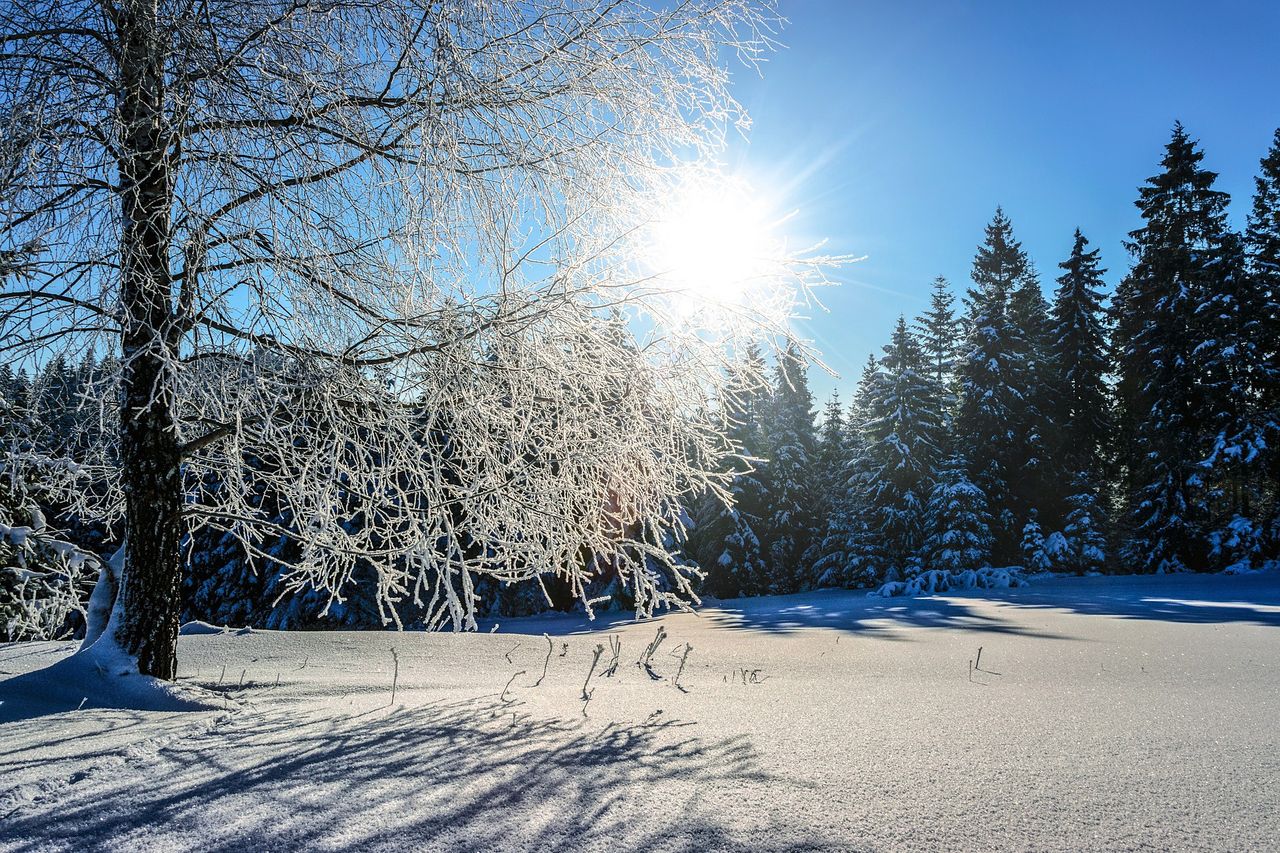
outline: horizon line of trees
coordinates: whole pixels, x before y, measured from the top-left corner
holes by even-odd
[[[1078,573],[1249,570],[1280,558],[1280,129],[1261,165],[1246,230],[1238,234],[1227,223],[1228,194],[1214,188],[1216,174],[1202,167],[1203,152],[1178,123],[1165,150],[1160,172],[1140,187],[1136,203],[1144,223],[1125,242],[1133,264],[1108,301],[1101,258],[1078,228],[1050,300],[1005,211],[998,208],[977,251],[960,307],[946,278],[935,279],[929,309],[913,320],[900,317],[881,356],[869,358],[848,409],[834,393],[817,421],[803,363],[794,348],[779,359],[771,388],[741,387],[733,437],[755,463],[735,479],[731,509],[708,498],[693,506],[689,552],[708,574],[704,589],[720,597],[791,592],[821,586],[863,587],[942,572],[1013,566]]]
[[[1077,573],[1246,570],[1280,558],[1280,129],[1262,163],[1245,232],[1236,234],[1226,222],[1227,195],[1217,190],[1196,143],[1177,124],[1158,173],[1138,190],[1143,225],[1129,235],[1133,265],[1107,304],[1101,258],[1078,229],[1049,299],[1004,210],[998,208],[973,259],[971,285],[958,300],[945,278],[935,279],[928,309],[912,320],[900,316],[880,357],[870,357],[847,409],[834,393],[817,419],[802,347],[792,342],[769,370],[761,350],[751,347],[735,370],[729,439],[742,449],[730,508],[709,493],[686,506],[687,541],[665,541],[675,560],[692,560],[706,573],[700,591],[721,597],[783,593],[825,586],[862,587],[944,573],[1010,566]],[[184,538],[183,619],[274,627],[381,627],[386,621],[368,581],[377,568],[357,561],[339,599],[287,583],[303,539],[288,506],[254,470],[268,462],[249,459],[250,500],[279,533],[247,549],[231,531],[205,527]],[[106,398],[95,386],[115,381],[119,361],[87,355],[76,365],[55,357],[31,376],[0,365],[0,439],[60,458],[75,458],[115,428],[113,407],[83,405]],[[45,524],[104,557],[121,532],[77,515],[73,507],[15,492],[21,479],[0,478],[0,512],[8,524]],[[555,577],[514,585],[485,577],[475,588],[480,613],[509,617],[572,604],[579,597]],[[19,582],[35,554],[22,556],[0,541],[0,634],[13,640],[7,615],[27,606]],[[626,607],[627,588],[605,570],[590,583],[589,596]],[[422,608],[405,606],[401,621],[411,626]],[[207,474],[198,492],[223,488]]]

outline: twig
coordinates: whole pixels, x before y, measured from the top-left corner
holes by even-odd
[[[588,691],[587,687],[600,658],[604,651],[604,646],[598,643],[594,653],[592,663],[582,689],[582,694],[585,701],[590,701],[591,695]]]
[[[517,677],[526,674],[526,669],[513,674],[504,688],[500,696],[500,701],[507,702],[506,695],[511,685]]]
[[[242,669],[242,672],[237,689],[243,689],[245,677],[247,673],[247,669]]]
[[[651,660],[661,644],[666,638],[667,634],[663,626],[659,626],[657,632],[653,641],[648,645],[640,658],[637,662],[637,666],[645,669],[653,680],[660,680],[660,678],[653,669],[651,665]]]
[[[549,661],[553,651],[553,644],[549,636],[544,632],[544,639],[546,639],[548,644],[548,650],[544,664],[544,668],[543,672],[539,678],[534,684],[533,687],[538,687],[546,677],[549,665]]]
[[[222,668],[221,674],[218,680],[217,684],[220,685],[225,677],[226,669],[227,665],[224,661]]]
[[[596,666],[604,650],[603,644],[597,644],[594,655],[593,660],[582,689],[582,695],[584,702],[582,713],[584,718],[588,717],[587,708],[592,698],[594,690],[588,691],[587,687]]]
[[[974,669],[981,670],[980,664],[983,647],[980,646],[977,653],[977,657],[974,663]]]
[[[521,644],[518,643],[505,653],[505,657],[508,663],[513,663],[510,656],[512,652],[519,648]]]
[[[393,658],[393,680],[390,704],[394,705],[398,682],[398,673],[399,667],[397,650],[392,646],[389,650]]]
[[[678,670],[673,680],[674,686],[682,692],[689,692],[685,688],[680,685],[679,681],[688,657],[692,650],[692,646],[686,642],[684,652],[681,658]]]
[[[616,672],[619,665],[621,642],[619,635],[611,635],[609,638],[610,647],[612,652],[612,657],[608,667],[601,673],[606,677],[612,677]]]

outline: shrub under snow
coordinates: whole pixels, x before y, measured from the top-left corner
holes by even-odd
[[[884,597],[913,596],[960,590],[1007,588],[1025,586],[1028,582],[1022,569],[1018,567],[1000,568],[986,568],[953,572],[944,570],[928,570],[910,579],[885,583],[869,595]]]

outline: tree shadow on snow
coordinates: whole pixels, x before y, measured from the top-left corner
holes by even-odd
[[[1263,626],[1280,627],[1280,575],[1268,574],[1238,576],[1182,574],[1108,577],[1062,578],[1037,583],[1014,590],[992,591],[987,597],[1015,607],[1057,609],[1087,615],[1116,617],[1121,619],[1210,624],[1245,623]]]
[[[750,743],[740,736],[711,742],[694,736],[692,724],[670,721],[626,725],[540,719],[525,713],[522,705],[485,698],[326,718],[295,718],[293,708],[235,715],[226,726],[160,747],[147,757],[107,771],[94,771],[61,785],[55,801],[26,805],[0,820],[0,847],[13,851],[60,849],[197,849],[206,851],[447,849],[491,850],[786,851],[852,848],[798,836],[778,819],[764,819],[752,798],[753,787],[770,781]]]
[[[905,628],[955,628],[993,633],[1056,639],[1069,638],[1004,619],[992,612],[981,612],[974,606],[945,593],[941,596],[885,598],[867,596],[863,591],[823,590],[817,592],[788,596],[723,600],[702,613],[718,627],[783,634],[810,628],[823,628],[891,640],[904,638],[895,630]]]

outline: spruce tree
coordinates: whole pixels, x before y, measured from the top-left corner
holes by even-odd
[[[1276,129],[1271,148],[1261,162],[1245,236],[1248,272],[1262,301],[1259,311],[1259,337],[1263,344],[1256,367],[1257,392],[1267,443],[1263,464],[1267,479],[1269,496],[1258,511],[1263,525],[1264,559],[1280,559],[1280,129]]]
[[[929,500],[927,514],[927,538],[925,548],[925,568],[949,571],[975,570],[990,565],[992,540],[989,513],[985,493],[967,476],[965,459],[954,454],[939,466]]]
[[[966,451],[973,480],[986,497],[992,519],[994,560],[1008,563],[1016,559],[1019,542],[1017,520],[1019,512],[1009,481],[1023,464],[1023,439],[1021,420],[1024,408],[1025,365],[1009,313],[1010,295],[1027,276],[1028,262],[1019,242],[1013,236],[1011,223],[999,207],[973,262],[972,277],[975,286],[968,291],[966,351],[959,365],[961,396],[955,427],[957,446]]]
[[[813,564],[813,574],[817,586],[844,586],[855,587],[869,585],[880,573],[883,561],[878,557],[879,550],[866,525],[865,498],[867,481],[863,434],[869,397],[879,371],[879,363],[872,354],[868,359],[844,421],[845,434],[843,443],[845,452],[838,485],[833,491],[833,507],[822,523],[823,532]]]
[[[874,535],[879,538],[893,567],[904,571],[923,546],[926,506],[944,435],[937,386],[930,376],[920,346],[908,328],[904,318],[900,317],[880,363],[880,371],[870,393],[866,423],[864,427],[868,476],[866,499],[867,521]]]
[[[1267,300],[1261,284],[1247,274],[1243,241],[1237,233],[1225,232],[1206,259],[1206,291],[1195,307],[1194,332],[1199,342],[1195,352],[1194,370],[1200,390],[1200,408],[1194,418],[1208,441],[1201,465],[1206,505],[1207,536],[1210,545],[1209,568],[1245,567],[1262,556],[1258,551],[1261,535],[1258,512],[1267,490],[1265,461],[1268,444],[1268,429],[1259,391],[1267,384],[1264,373],[1267,350],[1275,344],[1265,339]]]
[[[764,481],[768,495],[764,540],[769,574],[767,591],[773,593],[789,593],[799,588],[803,573],[801,562],[815,536],[814,476],[817,445],[812,396],[808,386],[806,362],[798,345],[791,340],[776,363],[773,395],[766,424],[766,440],[769,460]]]
[[[1022,565],[1027,571],[1038,572],[1049,571],[1053,565],[1046,547],[1046,540],[1038,520],[1038,513],[1033,507],[1029,512],[1028,520],[1023,528],[1021,545]]]
[[[1064,553],[1054,553],[1055,567],[1061,567],[1079,574],[1103,571],[1107,560],[1106,519],[1098,498],[1092,473],[1080,471],[1073,480],[1072,492],[1068,499],[1068,509],[1062,533],[1065,544]]]
[[[845,415],[837,391],[833,391],[824,409],[818,440],[815,481],[818,488],[816,507],[819,519],[825,517],[831,509],[835,495],[841,487],[846,476],[848,453],[848,430],[845,423]]]
[[[915,321],[914,328],[924,355],[930,377],[944,393],[944,411],[949,419],[955,396],[955,375],[962,352],[960,324],[954,308],[955,298],[945,277],[939,275],[933,282],[929,308]]]
[[[763,375],[763,358],[759,349],[753,346],[746,354],[746,364],[732,384],[728,412],[728,438],[739,448],[742,455],[729,488],[734,503],[728,507],[715,495],[701,495],[693,510],[693,526],[686,549],[706,574],[704,589],[713,595],[724,598],[758,594],[767,587],[767,572],[761,543],[756,530],[762,526],[768,508],[762,470],[765,445],[762,420],[767,410],[769,389],[753,385],[748,378]]]
[[[1121,416],[1128,422],[1130,485],[1126,517],[1127,535],[1124,554],[1130,569],[1160,572],[1208,568],[1206,536],[1209,524],[1204,463],[1209,454],[1204,414],[1223,401],[1201,384],[1202,345],[1212,344],[1200,337],[1196,310],[1222,289],[1222,260],[1228,237],[1225,217],[1228,195],[1212,188],[1217,175],[1200,167],[1203,154],[1178,123],[1165,150],[1161,171],[1140,188],[1137,203],[1145,224],[1131,233],[1128,248],[1136,260],[1114,302]]]
[[[1055,524],[1060,517],[1065,499],[1065,493],[1052,468],[1050,443],[1051,425],[1050,417],[1054,404],[1053,372],[1050,349],[1050,326],[1049,305],[1043,294],[1038,274],[1029,261],[1027,270],[1011,295],[1009,306],[1010,324],[1014,333],[1009,343],[1016,358],[1011,365],[1017,368],[1009,380],[1020,393],[1022,407],[1017,411],[1019,447],[1017,453],[1023,463],[1012,471],[1010,485],[1016,506],[1039,511],[1049,524]]]
[[[1070,256],[1058,266],[1065,272],[1059,277],[1052,309],[1050,336],[1050,362],[1054,370],[1055,389],[1050,417],[1053,427],[1052,453],[1057,472],[1086,472],[1092,489],[1100,488],[1105,469],[1105,453],[1113,427],[1110,398],[1105,379],[1109,370],[1106,314],[1103,307],[1104,269],[1099,267],[1099,250],[1085,251],[1090,241],[1076,228]]]

